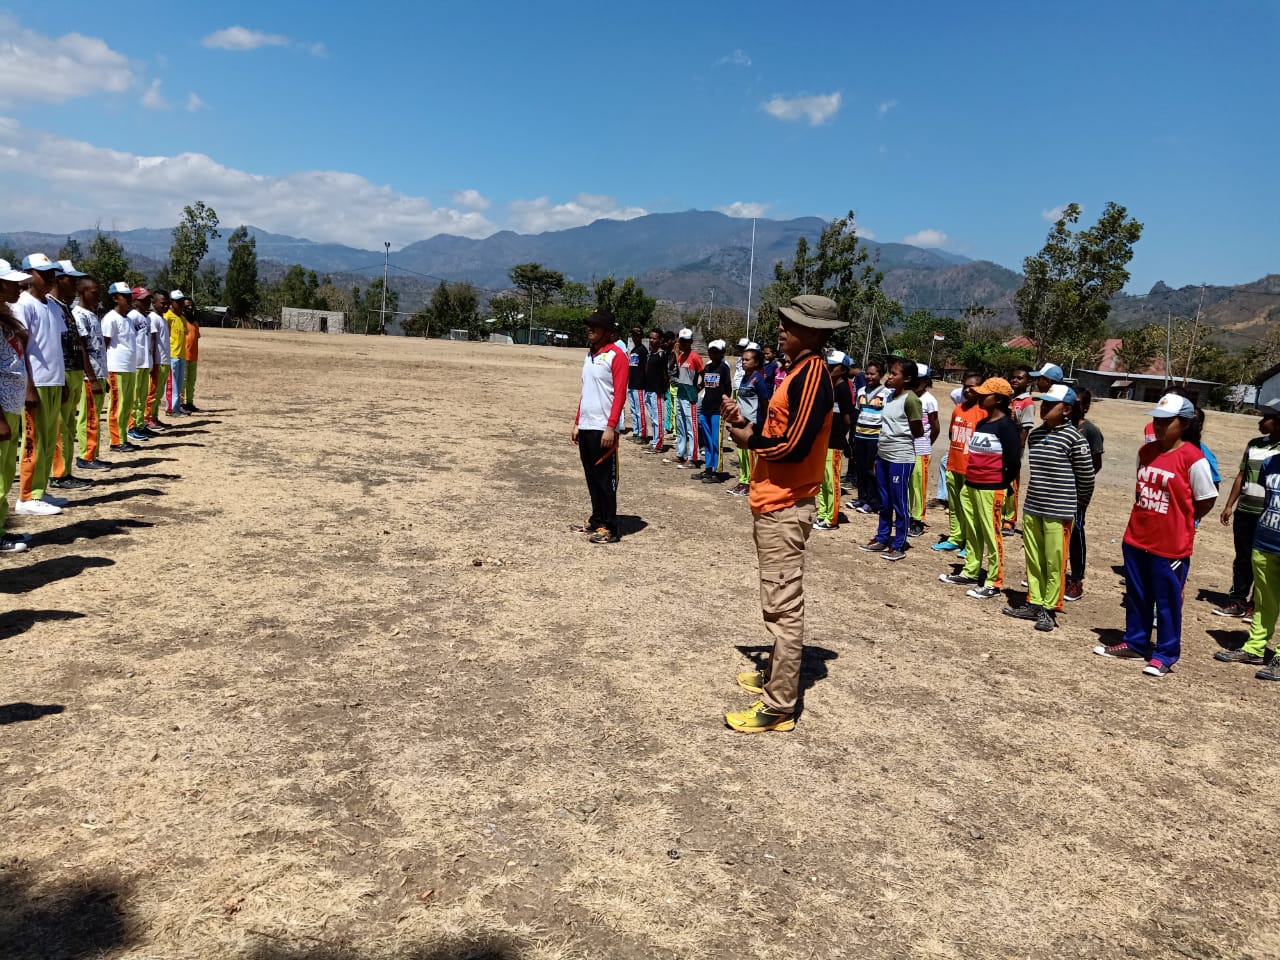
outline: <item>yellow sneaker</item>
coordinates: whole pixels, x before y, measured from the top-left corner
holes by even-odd
[[[757,669],[738,673],[736,679],[739,686],[748,691],[757,694],[762,693],[768,678],[765,670]]]
[[[795,729],[794,715],[774,710],[766,706],[763,701],[758,701],[745,711],[725,714],[725,723],[736,731],[746,733],[755,733],[773,730],[788,731]]]

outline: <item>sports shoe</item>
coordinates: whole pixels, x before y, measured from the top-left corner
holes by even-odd
[[[749,496],[749,485],[740,483],[734,487],[727,490],[727,493],[735,496],[742,497]]]
[[[1106,645],[1098,645],[1093,648],[1093,653],[1100,656],[1112,658],[1136,660],[1143,660],[1147,658],[1124,642],[1118,644]]]
[[[125,443],[121,443],[119,444],[114,444],[110,445],[110,450],[113,452],[130,452],[130,445]]]
[[[584,523],[580,524],[571,524],[569,527],[569,531],[577,533],[593,533],[599,528],[589,523]]]
[[[46,491],[40,500],[46,503],[60,508],[68,505],[70,501],[68,499],[56,496],[51,494]]]
[[[19,500],[15,505],[13,511],[15,515],[49,516],[56,515],[62,512],[60,507],[46,501],[33,499],[29,500]]]
[[[918,538],[924,535],[926,529],[922,521],[910,521],[907,534],[908,538]]]
[[[859,545],[859,549],[866,552],[877,553],[885,552],[889,548],[888,544],[875,540],[873,540],[867,543]]]
[[[725,723],[736,731],[746,733],[756,733],[774,730],[781,731],[789,731],[795,729],[794,715],[774,710],[766,706],[763,701],[758,701],[744,711],[725,713]]]
[[[1244,614],[1246,610],[1246,605],[1241,601],[1232,599],[1222,606],[1217,608],[1212,611],[1213,615],[1224,616],[1234,618],[1241,618]]]
[[[703,470],[698,470],[690,474],[689,478],[696,481],[700,481],[707,475],[707,471]]]
[[[1041,609],[1037,614],[1035,626],[1035,630],[1042,632],[1051,632],[1057,627],[1056,618],[1054,612],[1046,609]]]
[[[873,507],[866,503],[864,503],[855,508],[855,511],[862,514],[866,514],[879,513]]]
[[[863,505],[863,501],[856,499],[845,501],[844,506],[850,510],[855,510]]]
[[[962,573],[958,574],[943,574],[939,575],[939,581],[945,583],[956,585],[964,585],[971,586],[976,585],[980,582],[975,578],[966,576]]]
[[[183,409],[189,413],[195,413],[199,412],[198,408],[193,404],[188,402],[188,403],[183,404]]]
[[[762,693],[768,679],[766,671],[761,669],[738,672],[736,679],[738,685],[749,692],[757,694]]]
[[[28,545],[26,541],[17,537],[5,535],[0,537],[0,553],[19,553],[28,551]]]
[[[1219,650],[1213,655],[1216,661],[1227,663],[1240,663],[1254,665],[1261,665],[1265,663],[1264,657],[1250,653],[1242,648],[1233,650]]]
[[[1034,621],[1038,620],[1038,613],[1037,609],[1028,604],[1024,604],[1017,606],[1006,606],[1001,609],[1002,614],[1015,619]]]
[[[620,539],[618,534],[602,527],[598,529],[589,538],[589,542],[595,544],[617,543]]]
[[[1157,660],[1152,660],[1142,669],[1142,674],[1159,678],[1165,676],[1169,673],[1171,668]]]
[[[105,462],[96,460],[90,461],[84,460],[80,458],[76,458],[75,465],[77,469],[93,471],[108,470],[111,466]]]
[[[837,529],[836,525],[830,523],[824,520],[819,519],[814,522],[812,529],[822,531],[828,531]]]
[[[932,545],[931,549],[938,551],[955,551],[960,549],[960,545],[951,542],[948,538]]]
[[[971,598],[982,600],[995,598],[999,596],[1001,592],[998,588],[990,585],[974,588],[966,591],[966,595]]]
[[[881,553],[881,558],[887,561],[895,562],[904,559],[906,556],[906,552],[892,548]]]
[[[158,421],[152,420],[148,420],[145,425],[145,427],[149,432],[156,433],[163,433],[167,431],[168,427]]]
[[[1068,580],[1064,592],[1064,599],[1068,601],[1076,601],[1082,599],[1083,593],[1083,588],[1082,581],[1076,580]]]
[[[126,435],[128,440],[132,441],[145,442],[152,438],[145,433],[137,429],[129,429]]]
[[[1280,680],[1280,655],[1272,658],[1270,662],[1260,670],[1255,673],[1255,678],[1262,680]]]
[[[956,557],[959,559],[965,559],[967,556],[967,549],[963,547],[956,551]]]
[[[1248,604],[1241,616],[1240,619],[1246,622],[1250,622],[1254,619],[1255,608],[1253,604]]]
[[[718,484],[722,482],[720,474],[713,472],[706,472],[701,480],[705,484]]]
[[[90,481],[72,476],[67,477],[50,478],[50,486],[59,489],[85,489],[94,485]]]

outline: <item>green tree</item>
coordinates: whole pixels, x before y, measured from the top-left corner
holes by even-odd
[[[233,231],[227,243],[230,255],[225,282],[226,305],[232,318],[251,319],[257,315],[261,300],[261,294],[258,277],[258,263],[256,251],[256,239],[249,235],[247,228],[242,225]]]
[[[937,316],[927,310],[917,310],[904,318],[902,332],[891,340],[892,347],[907,357],[926,362],[931,354],[935,360],[957,354],[964,346],[968,338],[968,323],[962,318]],[[934,334],[941,334],[945,339],[940,342],[934,340]]]
[[[1075,231],[1068,227],[1079,222],[1080,206],[1072,202],[1051,229],[1041,252],[1024,260],[1024,283],[1014,296],[1024,333],[1036,343],[1036,362],[1101,340],[1109,313],[1109,301],[1129,279],[1127,266],[1133,255],[1133,247],[1142,234],[1143,224],[1128,216],[1125,207],[1109,202],[1093,228]]]
[[[145,282],[145,276],[131,267],[128,257],[119,241],[99,230],[90,244],[88,254],[77,267],[95,278],[103,288],[114,282],[123,281],[135,286]]]
[[[627,277],[618,291],[614,304],[613,312],[619,328],[623,332],[624,340],[634,326],[647,331],[656,306],[656,299],[645,295],[643,290],[632,277]]]
[[[194,292],[190,294],[198,307],[209,307],[221,305],[223,293],[223,278],[216,264],[211,262],[207,264],[200,270]]]
[[[17,267],[21,259],[15,248],[9,245],[0,245],[0,258],[6,261],[12,266]]]
[[[79,261],[83,258],[82,248],[78,240],[73,237],[68,236],[63,246],[59,249],[55,259],[62,260],[71,260],[76,267],[80,267]]]
[[[201,263],[208,252],[210,241],[219,237],[218,227],[219,223],[216,212],[202,201],[198,201],[193,205],[185,205],[181,220],[172,230],[173,242],[170,252],[171,269],[174,277],[190,294],[195,288],[197,274]]]
[[[526,307],[518,297],[507,294],[500,294],[489,298],[488,309],[491,316],[500,320],[504,328],[513,329],[525,319],[523,315]]]
[[[1151,323],[1139,329],[1125,332],[1120,346],[1116,353],[1116,358],[1123,373],[1142,372],[1151,362],[1158,352],[1164,348],[1166,330],[1162,327]]]
[[[615,279],[610,275],[596,282],[594,286],[595,305],[597,309],[604,310],[613,313],[616,305],[617,287]]]
[[[558,294],[558,299],[561,304],[572,307],[582,307],[591,301],[591,291],[585,284],[575,281],[565,281]]]
[[[555,293],[563,288],[565,281],[563,273],[545,268],[539,263],[531,262],[517,265],[510,269],[508,276],[511,283],[523,292],[525,302],[529,305],[527,323],[532,326],[534,314],[538,305],[546,304]]]
[[[352,287],[351,300],[352,305],[348,315],[347,330],[352,333],[375,334],[382,332],[383,279],[379,276],[370,285],[367,291],[362,295],[359,287]],[[388,288],[386,294],[386,324],[390,325],[394,321],[398,306],[398,292]]]

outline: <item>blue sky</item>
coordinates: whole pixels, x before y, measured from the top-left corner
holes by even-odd
[[[881,241],[911,240],[1016,267],[1042,244],[1054,207],[1079,201],[1090,223],[1108,200],[1118,201],[1147,226],[1132,266],[1131,293],[1155,283],[1241,283],[1280,269],[1280,203],[1276,172],[1280,3],[1076,3],[725,4],[389,4],[377,8],[316,1],[300,16],[277,4],[78,3],[72,0],[38,18],[10,7],[0,25],[0,229],[169,226],[184,203],[205,198],[229,225],[244,220],[268,230],[371,248],[402,245],[442,231],[479,237],[506,227],[526,233],[648,212],[701,208],[784,217],[856,212],[862,228]]]

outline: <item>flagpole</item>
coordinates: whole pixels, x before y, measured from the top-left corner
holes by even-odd
[[[751,306],[753,287],[754,249],[756,226],[756,221],[753,217],[750,260],[747,310],[746,323],[746,336],[750,342],[751,316]]]
[[[932,373],[933,365],[933,355],[937,340],[936,339],[936,335],[931,338],[931,344],[928,365]]]

